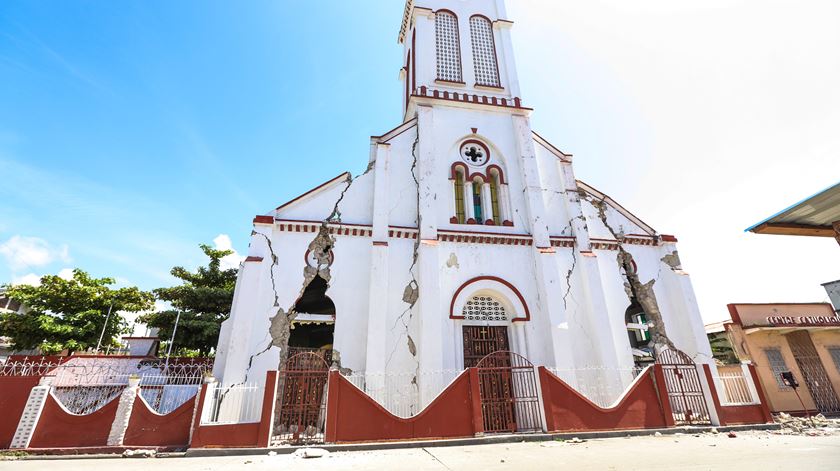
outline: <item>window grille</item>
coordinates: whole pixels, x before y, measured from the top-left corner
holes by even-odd
[[[773,348],[769,348],[764,350],[777,383],[781,389],[787,389],[787,387],[782,380],[780,374],[781,372],[790,371],[783,358],[779,349]]]
[[[499,87],[500,83],[498,69],[492,26],[489,20],[480,16],[474,16],[470,18],[470,28],[476,84],[479,85]]]
[[[462,311],[463,316],[466,320],[489,321],[507,321],[508,317],[504,306],[499,302],[490,296],[473,296],[465,305]]]
[[[840,347],[831,347],[828,349],[832,358],[836,368],[837,368],[838,372],[840,372]]]
[[[459,39],[459,33],[456,15],[448,12],[442,11],[437,13],[435,17],[436,39],[437,69],[437,78],[441,80],[456,82],[462,82],[462,74]]]

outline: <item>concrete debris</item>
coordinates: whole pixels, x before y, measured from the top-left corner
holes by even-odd
[[[150,449],[140,449],[134,450],[128,449],[130,450],[125,450],[122,454],[123,457],[130,458],[151,458],[155,457],[157,453],[156,450]]]
[[[581,440],[581,439],[577,437],[573,437],[572,439],[567,442],[575,444],[580,443],[582,443],[586,440]]]
[[[663,436],[662,435],[661,432],[655,432],[654,436],[659,437]]]
[[[713,434],[718,434],[719,432],[717,428],[713,428],[709,431]]]
[[[269,451],[271,452],[268,452],[268,456],[272,457],[277,456],[277,452],[273,451]]]
[[[328,455],[329,453],[328,451],[320,448],[308,448],[300,448],[295,451],[293,455],[300,458],[320,458]]]
[[[801,433],[819,435],[828,435],[840,432],[840,421],[827,418],[821,414],[812,415],[810,419],[806,417],[793,416],[786,413],[782,412],[774,417],[776,422],[782,425],[783,433]]]
[[[733,432],[729,432],[727,435],[727,437],[731,438],[735,438],[738,436]]]

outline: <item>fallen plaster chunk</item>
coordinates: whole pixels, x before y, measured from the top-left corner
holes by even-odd
[[[156,456],[156,450],[152,449],[140,449],[134,450],[128,449],[130,450],[125,450],[122,454],[123,457],[132,458],[151,458]]]
[[[319,458],[328,455],[329,453],[328,451],[320,448],[308,448],[301,448],[296,450],[293,455],[300,458]]]

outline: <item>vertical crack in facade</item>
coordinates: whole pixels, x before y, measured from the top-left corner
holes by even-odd
[[[413,310],[419,298],[419,283],[416,276],[415,271],[419,256],[420,236],[420,229],[422,222],[422,218],[420,210],[420,184],[416,173],[418,160],[416,151],[419,144],[419,136],[420,132],[418,123],[415,141],[412,145],[412,157],[411,174],[415,184],[417,200],[417,223],[418,233],[413,245],[412,262],[409,269],[410,280],[404,290],[402,300],[409,305],[398,317],[392,326],[392,330],[401,323],[404,331],[400,336],[405,335],[407,348],[416,364],[414,376],[410,384],[417,390],[418,386],[417,377],[419,373],[420,363],[417,357],[417,346],[410,334],[409,327],[413,317]],[[399,345],[397,338],[385,364],[386,372]]]
[[[645,283],[641,282],[637,273],[633,270],[634,260],[632,254],[625,249],[623,243],[625,236],[622,230],[617,231],[610,224],[607,217],[608,204],[602,199],[593,200],[586,192],[580,191],[580,196],[597,210],[599,218],[607,229],[616,240],[618,248],[617,262],[627,282],[628,297],[635,298],[646,314],[648,321],[648,331],[653,349],[654,359],[662,350],[671,349],[683,353],[666,334],[664,323],[653,288],[657,280],[653,279]]]

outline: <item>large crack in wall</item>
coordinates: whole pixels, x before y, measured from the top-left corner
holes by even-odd
[[[420,209],[420,184],[416,173],[418,161],[416,152],[419,142],[419,136],[420,132],[418,123],[415,141],[412,145],[412,157],[411,174],[415,184],[417,201],[417,217],[416,222],[418,233],[413,245],[412,261],[408,271],[410,279],[404,289],[402,299],[408,305],[395,321],[392,327],[392,331],[401,324],[403,332],[400,333],[385,364],[386,372],[399,346],[399,338],[405,336],[407,350],[415,362],[415,373],[410,384],[419,392],[418,379],[420,364],[417,354],[417,346],[410,334],[410,325],[413,318],[413,310],[419,299],[419,283],[415,273],[419,255],[419,247],[421,242],[420,231],[422,220]]]
[[[602,199],[592,199],[586,191],[580,190],[579,194],[581,198],[589,203],[597,210],[599,218],[617,242],[618,248],[617,262],[626,281],[625,288],[630,299],[635,298],[644,311],[648,322],[648,330],[651,340],[649,344],[652,348],[654,359],[662,350],[670,349],[685,354],[682,350],[678,348],[667,335],[662,316],[653,287],[657,279],[650,280],[643,284],[633,267],[635,263],[632,254],[625,249],[623,244],[625,237],[623,230],[617,230],[610,225],[607,216],[608,204]],[[674,251],[673,257],[664,256],[662,261],[673,268],[674,257],[678,266],[678,257]]]

